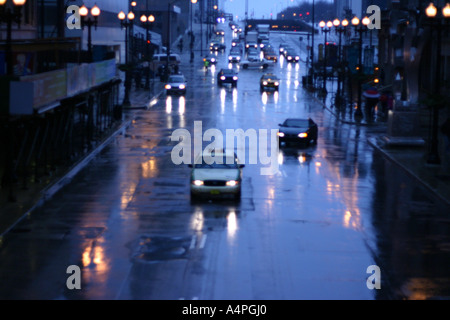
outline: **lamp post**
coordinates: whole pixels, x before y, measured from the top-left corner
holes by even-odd
[[[351,22],[355,29],[355,31],[359,33],[359,56],[357,69],[358,71],[358,87],[357,100],[357,104],[355,112],[355,117],[362,118],[363,114],[361,106],[362,102],[362,80],[363,74],[362,51],[362,34],[367,31],[367,26],[370,22],[370,18],[366,17],[361,21],[355,16]]]
[[[13,61],[11,44],[12,38],[12,23],[15,22],[18,26],[20,28],[22,14],[21,13],[22,7],[26,4],[26,0],[12,0],[14,7],[12,11],[10,7],[7,7],[7,0],[0,0],[0,22],[6,22],[7,26],[7,32],[6,43],[5,56],[7,68],[6,73],[8,76],[12,76],[14,74],[13,69]]]
[[[325,35],[324,42],[323,50],[324,48],[323,67],[323,81],[322,94],[325,95],[327,94],[326,84],[327,74],[326,67],[327,69],[327,47],[326,49],[327,43],[327,33],[330,32],[331,28],[334,24],[330,21],[329,20],[326,24],[324,21],[320,21],[319,25],[322,29],[322,31]]]
[[[88,28],[88,53],[90,63],[92,60],[92,42],[91,27],[93,26],[97,29],[98,15],[99,17],[101,11],[97,5],[93,6],[90,11],[91,17],[87,17],[89,13],[89,12],[88,8],[84,5],[80,8],[79,13],[81,17],[81,24],[83,29],[86,25]]]
[[[149,15],[148,18],[145,14],[140,17],[140,20],[144,26],[146,31],[146,46],[145,53],[147,66],[146,67],[146,76],[145,89],[150,89],[149,82],[150,60],[150,39],[149,30],[153,28],[150,27],[153,26],[153,22],[155,21],[155,17],[153,15]]]
[[[338,79],[337,88],[336,99],[335,103],[337,106],[341,106],[342,99],[341,95],[341,91],[342,73],[342,69],[343,67],[341,43],[342,39],[342,33],[345,32],[346,28],[347,27],[349,23],[347,19],[342,20],[342,22],[338,19],[333,20],[333,24],[337,33],[339,33],[338,55],[338,67],[339,65],[338,74]]]
[[[125,73],[125,94],[123,102],[123,105],[127,105],[126,106],[130,105],[129,94],[130,84],[131,86],[130,76],[128,66],[129,61],[128,60],[128,43],[129,29],[133,29],[133,21],[135,17],[134,13],[131,11],[126,15],[122,10],[118,15],[118,17],[120,21],[121,28],[125,28],[125,62],[126,66]]]
[[[170,14],[172,6],[176,3],[182,0],[176,0],[172,1],[168,1],[167,17],[167,37],[166,35],[167,41],[167,54],[166,65],[165,76],[166,80],[168,79],[169,71],[169,62],[171,47],[171,27]],[[190,0],[192,4],[197,2],[197,0]]]
[[[437,101],[434,101],[431,108],[432,112],[432,134],[427,161],[428,164],[441,164],[439,153],[438,128],[439,122],[439,109],[442,102],[442,98],[440,95],[440,88],[441,84],[440,80],[441,76],[441,62],[442,30],[446,24],[443,23],[448,23],[450,19],[450,6],[449,2],[441,11],[441,15],[438,15],[438,8],[435,7],[433,3],[430,3],[425,12],[428,19],[427,20],[431,27],[436,30],[436,47],[435,56],[434,85],[433,83],[434,90],[433,94]]]

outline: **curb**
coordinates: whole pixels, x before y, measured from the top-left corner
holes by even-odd
[[[437,190],[433,188],[426,182],[418,176],[412,171],[407,167],[386,152],[377,144],[376,139],[376,138],[371,137],[373,138],[368,138],[367,140],[370,146],[372,146],[375,150],[379,152],[390,161],[401,168],[411,177],[420,183],[438,199],[444,203],[448,206],[450,206],[450,200],[443,197]]]

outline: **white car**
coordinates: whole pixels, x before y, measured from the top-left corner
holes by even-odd
[[[191,202],[202,196],[210,198],[225,196],[232,196],[235,200],[239,201],[241,197],[242,169],[244,165],[240,163],[235,152],[215,150],[212,152],[205,152],[197,157],[191,166],[190,188]]]
[[[270,66],[274,64],[274,62],[270,60],[268,60],[259,56],[253,55],[255,56],[249,56],[245,59],[241,60],[240,65],[243,69],[254,68],[266,69]]]
[[[181,74],[173,74],[169,76],[167,83],[165,86],[166,94],[170,94],[175,93],[185,94],[186,92],[186,82],[185,77]]]

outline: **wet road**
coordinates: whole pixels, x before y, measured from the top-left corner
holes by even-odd
[[[260,70],[240,70],[237,89],[217,87],[215,74],[218,69],[227,66],[227,55],[218,53],[219,64],[205,73],[199,61],[192,66],[183,65],[181,70],[188,79],[188,91],[185,97],[162,97],[147,110],[138,112],[130,128],[118,137],[65,187],[4,237],[0,249],[0,299],[7,299],[370,299],[418,299],[450,297],[450,220],[447,209],[422,187],[371,149],[366,138],[387,130],[382,127],[343,125],[300,85],[305,63],[290,65],[281,59],[271,70],[282,78],[279,93],[260,94],[259,87]],[[172,163],[171,152],[176,143],[169,140],[174,129],[185,128],[194,133],[194,121],[202,121],[202,129],[277,129],[280,122],[291,116],[312,118],[319,126],[318,145],[297,149],[285,149],[276,154],[280,170],[274,175],[261,175],[262,164],[249,164],[244,167],[242,201],[208,201],[191,204],[189,194],[189,167]],[[70,264],[81,268],[81,289],[68,290],[66,284]],[[381,271],[381,289],[369,289],[367,267],[377,265]],[[271,41],[276,49],[282,38],[298,46],[298,36],[272,34]],[[228,32],[225,39],[228,49],[232,39]]]

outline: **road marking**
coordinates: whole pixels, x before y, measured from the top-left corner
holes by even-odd
[[[193,235],[191,241],[190,246],[190,250],[193,250],[195,248],[196,242],[196,235]]]
[[[202,249],[204,248],[207,236],[208,235],[204,234],[201,239],[200,245],[199,248]]]

